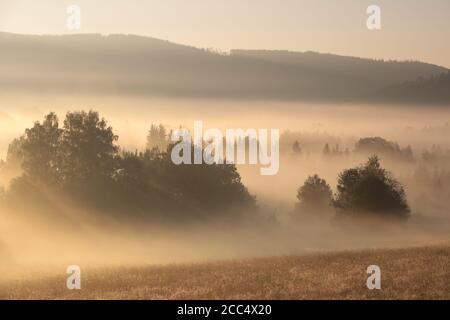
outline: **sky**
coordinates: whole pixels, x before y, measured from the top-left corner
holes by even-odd
[[[109,34],[115,33],[144,35],[203,48],[213,48],[223,51],[234,49],[270,49],[300,51],[313,51],[363,57],[405,60],[418,60],[441,65],[450,68],[450,0],[284,0],[89,0],[0,0],[0,31],[17,33],[40,34],[94,33]],[[69,5],[78,5],[81,10],[81,29],[77,31],[69,30],[66,25],[68,15],[66,10]],[[374,5],[381,7],[381,30],[369,30],[366,25],[368,5]]]

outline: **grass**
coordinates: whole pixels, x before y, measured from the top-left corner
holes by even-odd
[[[266,258],[184,265],[97,268],[82,268],[82,290],[66,290],[66,275],[63,270],[60,274],[0,281],[0,299],[450,299],[450,246],[404,249],[392,249],[374,250]],[[374,264],[380,266],[382,274],[382,290],[368,290],[366,286],[367,275],[366,270],[368,266]]]

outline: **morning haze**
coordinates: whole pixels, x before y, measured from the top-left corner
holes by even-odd
[[[449,5],[448,1],[377,1],[382,9],[382,29],[370,32],[366,27],[368,1],[180,1],[95,1],[77,1],[82,10],[81,31],[66,31],[66,8],[73,1],[0,1],[0,216],[0,299],[372,299],[410,299],[415,297],[449,299],[450,258],[450,86]],[[195,121],[202,121],[205,127],[224,132],[228,129],[279,129],[279,170],[272,176],[261,175],[259,164],[175,164],[171,155],[178,143],[169,138],[176,128],[192,129]],[[366,268],[376,262],[383,268],[383,291],[365,290]],[[65,269],[74,264],[82,267],[82,290],[66,290]],[[198,146],[189,147],[190,159]],[[200,147],[211,142],[206,137]],[[243,138],[246,147],[250,138]]]

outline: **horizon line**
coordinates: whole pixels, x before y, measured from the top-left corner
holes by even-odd
[[[354,58],[358,59],[388,62],[413,63],[419,63],[431,65],[444,68],[450,71],[450,65],[449,67],[435,63],[421,60],[413,59],[415,58],[406,59],[371,57],[366,57],[354,55],[348,55],[336,53],[315,51],[310,49],[304,51],[285,49],[266,49],[262,48],[256,49],[233,48],[228,50],[224,50],[212,47],[199,47],[189,44],[171,41],[171,40],[159,38],[147,35],[143,35],[131,33],[101,33],[89,32],[50,34],[52,33],[44,33],[40,34],[36,33],[21,33],[5,31],[0,30],[0,35],[4,34],[16,36],[54,37],[79,36],[98,36],[106,38],[113,36],[129,36],[142,38],[155,40],[165,42],[176,45],[194,48],[200,50],[205,50],[212,49],[217,50],[217,53],[226,53],[231,55],[233,51],[250,51],[282,52],[289,53],[300,53],[304,54],[309,53],[313,53],[321,55],[331,55],[339,57]]]

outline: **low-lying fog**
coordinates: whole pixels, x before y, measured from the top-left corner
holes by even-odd
[[[94,109],[106,119],[119,137],[118,143],[124,150],[144,149],[147,132],[151,124],[163,124],[169,128],[186,127],[191,128],[195,120],[203,120],[205,128],[277,128],[282,132],[280,170],[276,176],[260,176],[258,166],[238,166],[244,183],[256,197],[260,209],[261,221],[210,222],[207,226],[197,221],[188,226],[166,225],[133,225],[81,210],[59,198],[60,216],[53,213],[43,216],[32,211],[15,213],[0,205],[0,259],[12,265],[31,263],[43,264],[62,263],[72,264],[93,263],[112,263],[117,264],[190,262],[231,258],[293,254],[329,250],[342,250],[360,248],[424,245],[450,241],[450,180],[442,181],[441,187],[437,189],[429,182],[420,182],[416,175],[422,163],[422,153],[437,145],[444,151],[450,148],[450,108],[429,108],[386,106],[291,104],[272,102],[236,101],[221,102],[210,100],[197,101],[103,97],[16,97],[4,95],[0,97],[0,158],[5,159],[8,144],[50,111],[56,111],[61,121],[67,111]],[[382,165],[391,171],[405,186],[412,215],[407,225],[391,227],[373,225],[370,232],[358,230],[343,230],[326,219],[309,223],[293,223],[290,213],[294,208],[297,190],[309,175],[318,174],[335,190],[338,173],[366,161],[367,157],[351,152],[359,138],[377,136],[399,143],[401,148],[411,146],[415,160],[410,162],[393,159],[382,159]],[[325,158],[322,151],[327,142],[332,149],[338,144],[342,154]],[[429,165],[429,171],[450,172],[450,162]],[[293,155],[290,145],[296,140],[301,144],[301,154]],[[9,177],[2,176],[1,184],[7,187]]]

